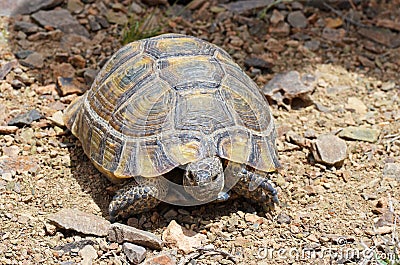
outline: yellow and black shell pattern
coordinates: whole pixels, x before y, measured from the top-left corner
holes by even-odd
[[[64,119],[67,126],[80,141],[86,154],[98,169],[112,181],[136,176],[157,177],[175,168],[208,156],[217,156],[230,161],[246,164],[253,168],[267,172],[275,170],[279,165],[275,145],[275,128],[267,101],[259,91],[257,85],[241,69],[224,50],[210,43],[191,36],[176,34],[166,34],[130,43],[116,52],[100,71],[90,89],[84,95],[77,99],[66,109]]]

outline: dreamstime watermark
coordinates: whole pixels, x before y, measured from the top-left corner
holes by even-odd
[[[236,247],[234,253],[245,253],[249,254],[249,251],[256,258],[261,261],[262,260],[276,261],[280,260],[303,261],[320,260],[350,261],[357,262],[364,261],[377,262],[374,264],[382,264],[381,261],[392,262],[386,264],[396,264],[400,263],[399,254],[394,252],[385,253],[377,250],[376,247],[368,248],[357,248],[356,246],[348,245],[345,238],[340,238],[336,240],[336,245],[327,247],[312,248],[300,247],[284,247],[280,248],[268,247],[261,247],[254,249],[244,249],[241,247]],[[367,263],[371,265],[375,263]]]
[[[265,259],[272,260],[280,259],[291,260],[300,260],[323,259],[327,258],[335,260],[360,260],[365,259],[372,260],[370,259],[381,260],[400,261],[395,253],[385,253],[379,252],[374,249],[365,249],[361,250],[356,248],[348,247],[335,248],[333,247],[321,247],[320,249],[304,248],[291,247],[289,248],[267,248],[263,247],[258,249],[258,252],[256,253],[256,257],[261,260]]]

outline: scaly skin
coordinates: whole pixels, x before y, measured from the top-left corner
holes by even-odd
[[[231,191],[252,201],[260,204],[265,210],[269,210],[273,209],[275,203],[278,203],[277,192],[273,185],[267,177],[267,173],[250,168],[243,164],[228,161],[225,169],[223,171],[222,162],[219,158],[213,157],[201,160],[188,165],[184,178],[184,187],[187,193],[200,204],[212,201],[226,201],[229,197],[229,192]],[[168,180],[162,176],[150,178],[135,177],[134,180],[119,190],[113,198],[109,206],[109,212],[112,221],[126,218],[132,215],[137,214],[151,210],[167,197],[169,188]]]
[[[112,222],[119,219],[124,219],[130,216],[151,210],[161,202],[159,199],[165,198],[168,192],[168,184],[166,179],[162,177],[146,178],[140,177],[136,177],[131,182],[119,190],[112,199],[109,205],[109,210],[110,218]]]

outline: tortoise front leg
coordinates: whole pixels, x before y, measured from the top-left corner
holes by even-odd
[[[279,204],[277,193],[278,193],[273,184],[267,177],[268,173],[260,171],[253,169],[247,169],[246,165],[233,162],[229,162],[224,172],[226,179],[226,185],[232,187],[231,190],[239,195],[244,197],[254,202],[262,203],[263,207],[271,210],[274,206],[274,204]]]
[[[109,213],[111,221],[114,221],[118,219],[123,219],[135,214],[137,214],[151,210],[159,204],[161,199],[165,198],[168,192],[168,185],[165,178],[161,176],[150,178],[139,177],[135,177],[132,181],[116,192],[109,205]]]

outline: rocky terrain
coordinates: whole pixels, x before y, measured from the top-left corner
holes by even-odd
[[[369,1],[347,0],[313,1],[287,1],[256,0],[242,1],[214,0],[210,1],[124,0],[54,0],[32,1],[17,0],[0,2],[0,156],[0,264],[241,264],[400,264],[399,216],[400,206],[400,88],[399,84],[400,54],[400,1]],[[283,168],[270,177],[278,186],[280,203],[274,211],[264,212],[256,205],[240,198],[224,203],[185,208],[163,204],[148,213],[133,217],[120,224],[109,224],[107,206],[117,187],[110,183],[93,167],[83,151],[79,142],[65,127],[62,120],[62,112],[73,99],[88,89],[98,71],[112,54],[125,43],[167,32],[190,34],[223,47],[257,83],[270,102],[278,133],[277,146]]]

